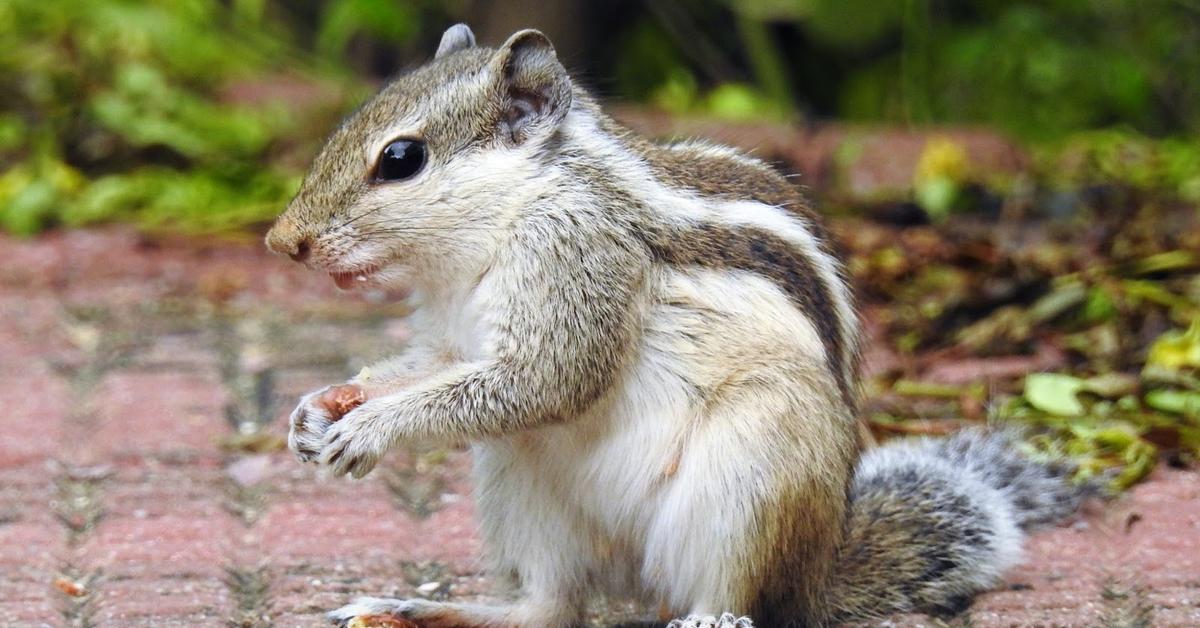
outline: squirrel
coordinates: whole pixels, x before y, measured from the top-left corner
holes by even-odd
[[[764,161],[699,140],[659,145],[618,126],[568,74],[547,37],[537,30],[518,31],[495,49],[480,46],[462,23],[445,31],[433,60],[391,81],[333,131],[293,199],[265,238],[269,249],[330,275],[340,287],[403,287],[412,294],[412,346],[350,382],[367,388],[366,400],[339,419],[318,401],[325,389],[304,396],[290,418],[289,446],[301,459],[359,479],[396,443],[417,440],[470,444],[480,530],[496,574],[517,586],[520,599],[503,606],[362,597],[328,617],[341,626],[368,614],[428,627],[546,628],[575,625],[594,591],[661,605],[675,626],[822,626],[909,611],[956,613],[1018,560],[1024,532],[1069,516],[1081,501],[1066,464],[1037,463],[1015,450],[1012,433],[980,427],[943,439],[864,447],[857,417],[861,333],[851,289],[835,244],[800,189]]]

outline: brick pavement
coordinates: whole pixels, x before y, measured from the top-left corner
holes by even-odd
[[[299,393],[343,378],[404,342],[403,310],[377,295],[341,296],[325,280],[263,255],[256,243],[198,244],[186,241],[149,241],[122,229],[60,233],[29,241],[0,240],[0,398],[4,405],[0,446],[0,626],[319,626],[321,613],[358,594],[416,595],[416,587],[432,582],[455,598],[488,595],[488,582],[481,577],[464,452],[411,449],[392,455],[381,469],[362,482],[324,478],[280,450],[286,417]],[[1041,533],[1031,544],[1028,563],[1011,574],[1008,588],[983,596],[967,615],[948,621],[952,625],[1200,625],[1200,478],[1193,472],[1163,470],[1119,502],[1070,526]],[[86,586],[86,596],[70,597],[54,587],[58,576]],[[903,616],[894,625],[941,625],[938,620]]]

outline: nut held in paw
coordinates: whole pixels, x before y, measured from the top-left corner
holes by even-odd
[[[366,398],[365,390],[360,386],[353,384],[344,384],[331,387],[317,398],[317,403],[329,412],[333,421],[337,421],[352,410],[365,402]]]
[[[418,624],[412,622],[407,620],[390,615],[363,615],[354,617],[347,625],[347,628],[419,628]]]

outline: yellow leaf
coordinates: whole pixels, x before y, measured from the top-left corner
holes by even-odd
[[[915,170],[914,177],[915,182],[918,187],[927,182],[938,180],[946,180],[953,183],[962,183],[969,175],[969,157],[962,145],[950,139],[942,137],[932,137],[925,145]]]
[[[1150,348],[1147,360],[1147,365],[1152,365],[1174,370],[1185,368],[1200,368],[1200,318],[1196,318],[1187,331],[1173,330],[1165,333],[1156,340]]]

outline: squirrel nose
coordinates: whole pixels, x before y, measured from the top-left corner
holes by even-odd
[[[278,254],[285,254],[298,262],[303,262],[310,256],[313,246],[313,239],[311,235],[297,228],[288,220],[282,219],[275,225],[267,235],[266,242],[269,249]]]
[[[302,262],[308,258],[311,252],[311,245],[308,238],[304,238],[297,243],[294,250],[288,253],[292,260],[299,262]]]

